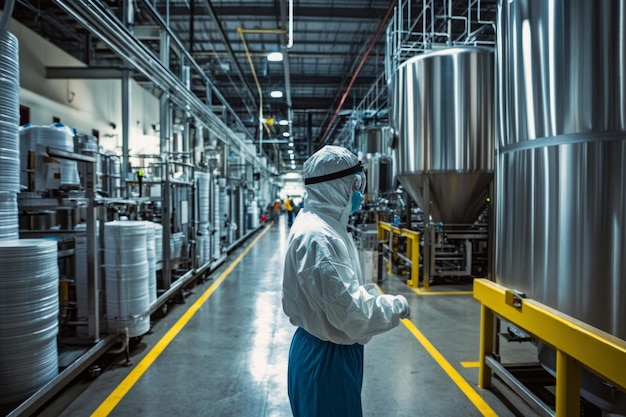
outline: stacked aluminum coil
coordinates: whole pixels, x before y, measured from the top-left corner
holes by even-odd
[[[148,265],[148,279],[149,301],[150,304],[156,300],[157,296],[156,273],[156,257],[155,234],[155,228],[152,226],[153,222],[146,221],[146,250]]]
[[[198,215],[198,221],[196,241],[197,243],[197,252],[198,264],[202,265],[210,260],[209,222],[210,206],[210,191],[211,175],[203,172],[196,172],[197,182],[197,193]]]
[[[198,249],[197,249],[199,260],[199,264],[201,265],[207,262],[211,261],[211,242],[210,227],[207,223],[199,226],[197,234]]]
[[[176,232],[171,235],[170,240],[170,257],[172,260],[180,258],[183,254],[182,251],[184,239],[184,234],[181,232]]]
[[[115,221],[106,223],[104,227],[105,249],[105,279],[107,319],[108,326],[110,333],[123,333],[127,328],[129,337],[136,337],[144,334],[150,329],[149,310],[150,304],[149,300],[148,267],[146,232],[147,226],[145,221]]]
[[[157,264],[162,262],[163,258],[163,225],[156,223],[151,223],[154,230],[155,242],[155,261]]]
[[[220,239],[222,226],[221,215],[221,204],[218,203],[218,197],[220,194],[220,190],[219,183],[216,179],[212,183],[212,197],[211,203],[213,216],[212,220],[213,228],[211,247],[212,255],[213,259],[218,259],[221,253]]]
[[[219,209],[217,210],[219,213],[219,217],[216,219],[219,226],[219,233],[220,237],[227,237],[227,229],[225,226],[225,218],[226,214],[230,212],[230,202],[228,194],[226,188],[226,180],[222,178],[218,179],[219,195]]]
[[[16,193],[10,192],[0,191],[0,241],[5,240],[18,239],[19,236],[18,231],[18,209]]]
[[[197,180],[198,222],[201,224],[206,224],[209,220],[209,196],[210,175],[206,173],[200,172],[196,173]]]
[[[18,238],[18,213],[16,193],[20,192],[19,136],[19,74],[18,41],[14,35],[6,31],[0,31],[0,240]]]
[[[58,375],[58,356],[56,339],[58,332],[59,298],[58,294],[59,282],[56,241],[35,239],[19,240],[17,194],[20,190],[19,111],[19,77],[18,42],[14,35],[4,30],[0,30],[0,271],[0,370],[0,404],[8,404],[24,400]]]
[[[19,137],[19,61],[18,54],[19,48],[17,38],[12,34],[5,31],[0,31],[0,191],[6,191],[16,193],[20,191]]]
[[[57,262],[57,242],[52,240],[36,239],[0,240],[0,329],[0,404],[7,404],[24,400],[58,375],[58,356],[56,339],[58,330],[59,298],[58,294],[59,278]]]

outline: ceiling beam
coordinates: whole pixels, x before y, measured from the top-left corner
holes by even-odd
[[[306,18],[312,18],[354,19],[358,20],[369,19],[376,20],[385,14],[388,8],[338,7],[329,8],[323,7],[298,6],[294,15]],[[217,16],[223,19],[232,16],[239,21],[248,16],[253,19],[260,17],[276,17],[280,16],[280,11],[277,7],[271,6],[257,6],[253,7],[239,6],[213,6],[213,9]],[[189,7],[170,5],[170,21],[174,21],[178,18],[186,20],[190,12]],[[196,10],[196,19],[210,19],[210,16],[200,10]]]

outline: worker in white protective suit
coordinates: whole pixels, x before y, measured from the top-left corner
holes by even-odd
[[[283,309],[292,324],[298,327],[294,335],[289,353],[288,376],[288,392],[294,417],[362,417],[361,392],[363,377],[363,347],[373,336],[398,326],[400,319],[409,317],[410,310],[405,296],[381,295],[373,284],[365,285],[356,247],[347,230],[348,216],[360,208],[366,179],[361,163],[355,155],[345,148],[327,145],[304,162],[304,181],[307,195],[304,206],[290,230],[283,277]]]

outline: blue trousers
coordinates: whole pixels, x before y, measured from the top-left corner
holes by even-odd
[[[362,417],[361,394],[363,379],[363,358],[364,346],[359,344],[347,345],[340,345],[318,339],[301,328],[298,328],[292,340],[289,354],[288,373],[288,391],[293,417]]]

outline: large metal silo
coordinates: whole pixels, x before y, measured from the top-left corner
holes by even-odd
[[[498,39],[498,161],[497,178],[496,279],[506,285],[525,291],[527,295],[626,340],[626,167],[626,33],[626,7],[624,2],[573,0],[514,0],[501,3]]]
[[[624,1],[552,0],[505,0],[499,4],[497,52],[497,138],[495,279],[505,286],[523,291],[530,297],[620,338],[626,340],[626,161],[626,7]]]
[[[430,211],[434,220],[446,223],[470,223],[474,221],[484,206],[484,198],[488,185],[493,177],[493,152],[494,148],[493,121],[493,51],[487,48],[469,47],[453,47],[419,55],[408,60],[399,66],[391,80],[390,114],[391,124],[398,136],[398,142],[395,152],[395,169],[398,180],[423,209],[424,177],[429,181]]]

